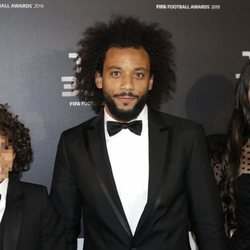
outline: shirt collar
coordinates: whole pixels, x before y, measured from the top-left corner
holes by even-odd
[[[4,179],[0,184],[0,189],[1,199],[4,197],[6,197],[8,187],[9,179],[8,177]]]

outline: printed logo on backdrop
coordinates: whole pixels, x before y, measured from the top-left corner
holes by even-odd
[[[248,57],[250,61],[250,51],[242,51],[242,57]],[[236,79],[239,79],[240,77],[240,73],[236,73],[235,76]]]
[[[182,3],[176,4],[165,4],[159,3],[155,5],[156,10],[160,10],[162,11],[167,10],[165,11],[178,10],[219,10],[221,9],[221,5],[219,4],[180,4]]]
[[[91,102],[78,101],[75,101],[75,96],[76,98],[78,94],[78,90],[76,90],[76,81],[75,76],[61,76],[61,81],[63,84],[62,98],[63,97],[68,98],[69,100],[69,105],[74,107],[81,106],[90,106],[91,104]],[[68,57],[69,59],[73,59],[75,61],[76,67],[76,69],[80,62],[80,58],[77,59],[78,55],[77,53],[68,53]]]
[[[46,6],[42,3],[34,3],[36,4],[30,3],[0,3],[0,9],[42,9]]]

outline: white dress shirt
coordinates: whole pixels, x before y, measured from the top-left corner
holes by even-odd
[[[142,120],[142,132],[140,136],[136,135],[128,129],[123,129],[118,133],[110,137],[107,131],[107,121],[116,121],[108,115],[105,110],[104,114],[105,135],[108,153],[113,175],[118,193],[126,216],[132,232],[134,234],[138,223],[147,201],[148,193],[149,167],[149,157],[148,134],[148,110],[146,105],[143,110],[135,120]]]
[[[0,192],[1,196],[0,205],[0,222],[2,221],[2,217],[3,217],[6,205],[6,201],[7,191],[9,179],[7,178],[5,178],[0,184]]]

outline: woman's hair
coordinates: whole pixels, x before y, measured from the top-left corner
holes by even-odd
[[[235,228],[237,225],[235,219],[235,212],[236,204],[234,196],[234,185],[235,181],[239,175],[239,171],[241,155],[242,147],[246,144],[250,131],[250,105],[249,101],[250,85],[250,61],[248,61],[242,70],[241,75],[236,87],[235,92],[235,103],[231,118],[228,125],[228,130],[227,147],[224,159],[223,166],[223,178],[221,183],[222,191],[221,195],[223,201],[225,205],[224,209],[226,222],[228,226],[228,230]]]
[[[23,123],[18,120],[18,116],[13,115],[9,110],[8,104],[0,104],[0,134],[8,139],[8,141],[12,147],[14,152],[15,156],[12,169],[9,176],[16,179],[20,179],[23,171],[29,170],[29,165],[32,160],[32,154],[33,156],[31,145],[31,141],[29,133],[29,129],[26,128]]]
[[[96,87],[95,80],[95,76],[98,71],[101,75],[106,54],[109,48],[113,47],[122,48],[127,48],[131,47],[136,48],[143,48],[148,53],[150,60],[150,65],[151,73],[154,77],[154,83],[153,88],[149,93],[148,102],[152,107],[159,108],[161,101],[170,99],[175,89],[175,84],[176,78],[174,70],[175,66],[174,61],[174,46],[171,40],[171,34],[167,31],[158,27],[157,23],[148,24],[141,22],[136,18],[116,16],[107,24],[103,23],[98,23],[88,29],[83,33],[83,37],[79,42],[80,49],[78,53],[76,72],[76,88],[79,92],[78,97],[82,100],[93,104],[93,109],[97,112],[99,112],[103,104],[103,95],[102,91]]]

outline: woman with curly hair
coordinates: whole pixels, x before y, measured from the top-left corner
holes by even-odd
[[[31,141],[29,131],[19,119],[10,112],[8,104],[0,104],[0,196],[0,249],[9,250],[58,250],[65,249],[64,238],[64,233],[57,215],[48,197],[47,191],[45,187],[38,185],[23,182],[19,181],[23,171],[27,171],[32,160],[32,154]]]
[[[230,240],[230,246],[232,250],[250,250],[250,61],[248,61],[242,71],[241,76],[236,87],[235,96],[235,104],[229,124],[226,150],[222,166],[222,179],[220,182],[222,189],[222,199],[224,206],[226,225],[228,235],[234,231],[234,232]]]
[[[11,175],[16,179],[20,178],[23,171],[29,170],[29,165],[32,160],[32,154],[31,141],[29,133],[29,129],[24,127],[23,123],[19,122],[17,116],[13,116],[8,110],[9,108],[7,104],[0,104],[0,128],[1,144],[1,149],[4,145],[7,148],[9,153],[13,151],[13,156],[15,156],[13,159],[13,163],[11,167]]]

